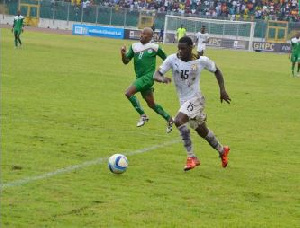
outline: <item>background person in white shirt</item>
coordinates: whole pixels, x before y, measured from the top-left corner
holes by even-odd
[[[206,48],[206,44],[208,43],[209,39],[209,34],[204,30],[206,29],[205,26],[202,26],[200,32],[199,31],[196,35],[196,38],[195,43],[197,44],[197,48],[198,56],[203,56],[204,52]]]
[[[192,39],[186,35],[179,40],[178,47],[178,53],[173,54],[168,56],[158,70],[154,73],[154,80],[163,83],[170,83],[172,79],[164,76],[167,71],[172,70],[172,76],[180,101],[181,106],[174,120],[175,125],[180,132],[183,143],[187,153],[187,161],[183,171],[187,171],[195,167],[200,165],[200,161],[194,153],[190,136],[190,130],[188,125],[197,132],[199,136],[207,141],[211,147],[217,150],[223,167],[227,167],[228,161],[229,147],[221,145],[213,132],[206,126],[206,114],[204,113],[205,99],[200,90],[200,72],[205,69],[208,70],[214,74],[218,82],[221,102],[225,101],[229,104],[231,100],[226,91],[224,83],[224,79],[222,73],[215,64],[208,57],[202,56],[199,58],[194,54],[192,53],[193,45]]]

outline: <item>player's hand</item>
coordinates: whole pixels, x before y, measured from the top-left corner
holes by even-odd
[[[172,79],[168,77],[164,77],[162,82],[165,84],[168,84],[172,82]]]
[[[126,54],[127,50],[126,45],[125,45],[121,47],[121,54]]]
[[[224,99],[229,105],[231,101],[231,100],[229,96],[226,91],[227,90],[222,90],[220,93],[220,100],[222,104]]]
[[[24,29],[22,28],[21,32],[22,30],[22,33],[24,33]]]

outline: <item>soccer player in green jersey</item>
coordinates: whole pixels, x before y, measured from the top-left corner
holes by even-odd
[[[20,39],[20,35],[22,31],[23,33],[23,22],[24,18],[25,17],[21,16],[21,13],[19,9],[17,12],[17,16],[14,17],[14,19],[12,31],[14,33],[15,41],[15,46],[17,49],[18,45],[18,43],[21,47],[22,43]]]
[[[140,114],[140,118],[136,126],[139,127],[143,126],[149,119],[139,102],[135,94],[139,91],[149,107],[153,109],[156,113],[162,116],[167,122],[167,133],[171,132],[173,123],[172,118],[169,114],[164,111],[163,107],[159,105],[154,102],[153,88],[154,82],[153,75],[155,70],[156,64],[156,56],[159,56],[162,60],[166,59],[166,55],[159,45],[154,43],[150,42],[153,36],[153,31],[150,27],[145,27],[142,31],[140,38],[140,42],[132,44],[127,52],[126,46],[121,46],[121,56],[123,64],[128,64],[134,58],[134,68],[136,75],[136,79],[127,89],[125,94],[127,98],[133,106],[138,113]]]
[[[297,70],[297,74],[299,74],[300,68],[300,33],[298,33],[295,37],[291,39],[291,48],[290,59],[292,63],[292,75],[295,76],[294,70],[296,62],[298,63]]]

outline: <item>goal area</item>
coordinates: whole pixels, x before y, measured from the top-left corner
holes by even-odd
[[[220,48],[235,49],[239,49],[252,51],[254,49],[252,47],[254,35],[255,22],[254,22],[223,20],[193,17],[184,17],[168,15],[165,17],[164,34],[163,43],[177,43],[176,31],[182,24],[186,29],[188,37],[189,35],[195,42],[195,36],[197,32],[199,32],[202,26],[206,26],[206,31],[209,35],[209,41],[207,46]]]

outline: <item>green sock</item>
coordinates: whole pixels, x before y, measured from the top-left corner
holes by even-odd
[[[18,45],[18,41],[19,40],[15,39],[15,44],[16,48]]]
[[[155,112],[160,115],[167,121],[170,121],[168,120],[172,117],[170,115],[163,110],[162,106],[156,104],[153,109],[154,109]]]
[[[145,113],[139,102],[136,97],[137,96],[132,96],[128,98],[128,99],[136,110],[140,115],[145,114]]]

